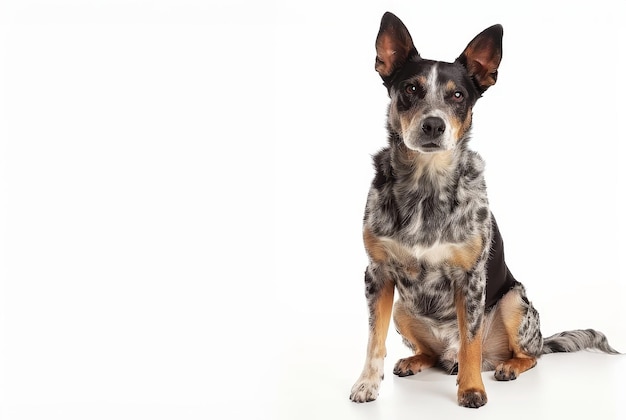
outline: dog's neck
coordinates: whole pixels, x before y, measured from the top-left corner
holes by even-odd
[[[465,142],[457,145],[454,149],[435,153],[423,153],[408,149],[401,139],[391,146],[391,163],[396,179],[408,187],[417,183],[430,184],[432,188],[438,190],[447,187],[453,180],[457,171],[459,161],[467,150]]]

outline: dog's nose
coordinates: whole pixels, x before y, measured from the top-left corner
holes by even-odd
[[[438,117],[428,117],[423,120],[422,125],[422,129],[425,134],[430,138],[435,139],[445,132],[445,123],[442,118]]]

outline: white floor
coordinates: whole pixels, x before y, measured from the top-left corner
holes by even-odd
[[[355,348],[352,342],[348,347],[320,343],[309,345],[307,340],[302,340],[288,355],[280,377],[276,411],[266,418],[293,419],[310,419],[333,418],[348,419],[471,418],[494,419],[503,417],[516,419],[539,418],[575,418],[626,419],[626,409],[623,404],[626,389],[623,384],[623,378],[626,373],[626,356],[611,356],[589,352],[543,356],[537,367],[511,382],[497,382],[490,372],[484,372],[483,377],[489,399],[487,405],[477,410],[459,407],[456,402],[456,378],[433,368],[408,378],[399,378],[391,373],[396,359],[408,355],[408,351],[400,346],[391,346],[388,353],[384,379],[378,400],[364,404],[355,404],[348,400],[349,389],[360,372],[361,351],[353,352]],[[393,334],[389,337],[397,342],[399,338]]]

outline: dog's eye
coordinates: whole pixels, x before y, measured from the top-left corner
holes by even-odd
[[[455,91],[452,96],[452,99],[457,102],[461,102],[464,98],[464,94],[460,91]]]
[[[410,84],[405,87],[405,92],[409,94],[415,94],[419,91],[418,90],[417,86]]]

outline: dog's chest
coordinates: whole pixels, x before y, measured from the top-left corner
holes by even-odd
[[[453,226],[453,222],[450,218],[453,198],[450,192],[445,193],[427,192],[420,189],[410,192],[406,192],[399,188],[400,192],[394,191],[396,201],[399,205],[397,209],[403,223],[397,226],[396,237],[401,241],[414,247],[416,253],[438,253],[445,251],[436,243],[444,243],[449,241],[449,228]]]
[[[476,154],[463,159],[459,158],[457,164],[445,170],[427,166],[421,170],[409,165],[392,164],[390,154],[382,152],[378,159],[377,174],[368,198],[365,224],[370,227],[375,235],[388,237],[411,249],[414,255],[437,259],[449,251],[447,244],[462,243],[475,234],[479,224],[484,223],[488,211],[486,192],[482,171],[482,162]]]
[[[409,190],[405,188],[399,187],[394,190],[394,200],[397,205],[397,222],[388,233],[389,237],[401,244],[418,260],[425,260],[435,264],[449,256],[454,250],[455,244],[462,243],[467,240],[468,234],[474,231],[472,212],[472,206],[467,204],[461,209],[457,200],[457,190],[449,187],[436,191],[420,188]]]

